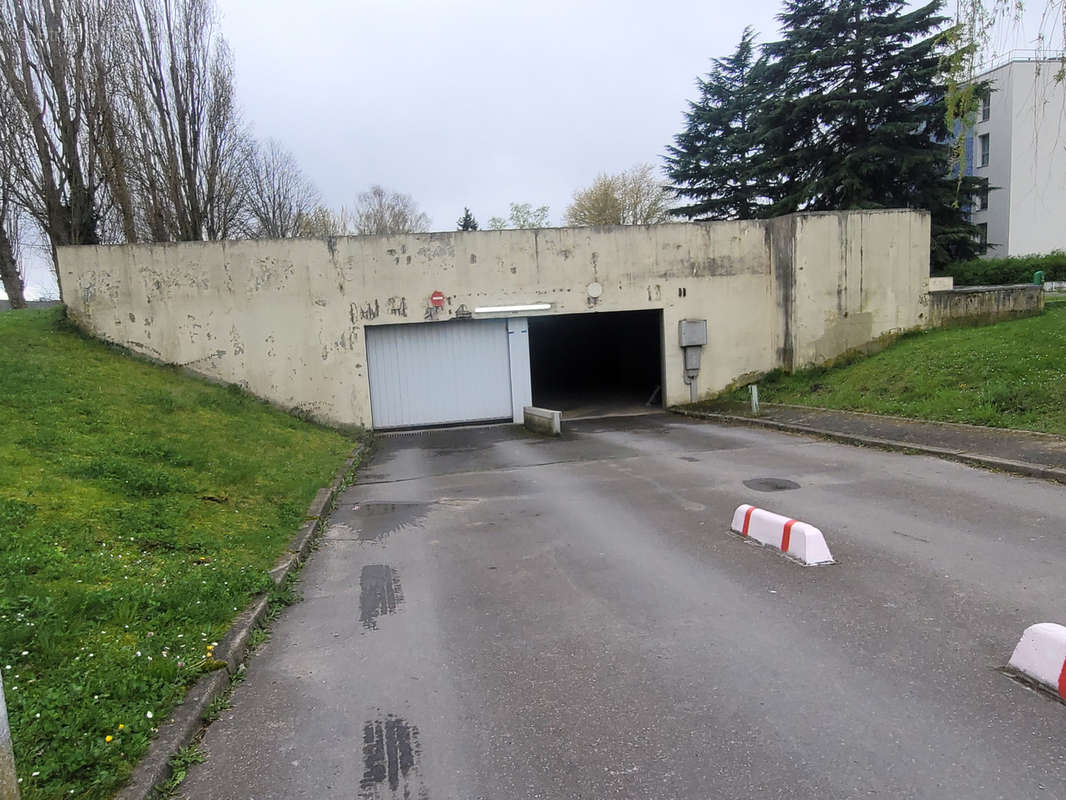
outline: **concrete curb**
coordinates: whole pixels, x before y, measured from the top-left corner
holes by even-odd
[[[205,724],[203,717],[210,703],[225,692],[230,683],[230,676],[236,673],[246,661],[249,639],[265,616],[269,607],[269,597],[265,593],[253,597],[248,606],[234,621],[215,650],[215,659],[226,666],[201,676],[189,690],[166,722],[161,725],[147,752],[134,769],[128,782],[116,796],[116,800],[150,800],[156,793],[156,787],[171,777],[170,761],[181,749],[193,741]],[[318,491],[308,510],[307,520],[290,541],[289,545],[269,574],[275,585],[281,585],[300,565],[308,553],[339,493],[345,486],[355,464],[366,455],[368,448],[360,444],[352,452],[329,486]]]
[[[523,418],[524,426],[530,431],[546,435],[557,436],[561,435],[561,423],[562,415],[561,411],[529,406],[523,408]]]
[[[1027,477],[1066,483],[1066,469],[975,454],[964,451],[827,430],[805,425],[720,413],[696,411],[679,408],[668,408],[670,412],[683,416],[731,425],[773,429],[785,432],[809,435],[846,444],[871,447],[891,451],[929,455],[970,465]]]
[[[1028,627],[1024,632],[1010,659],[1009,666],[1053,692],[1062,700],[1066,702],[1066,627],[1053,623],[1038,623]]]
[[[203,725],[202,716],[211,702],[224,693],[229,684],[229,673],[222,668],[202,675],[186,694],[182,702],[173,712],[171,718],[160,727],[147,752],[134,770],[129,783],[116,796],[116,800],[139,800],[150,797],[154,792],[155,787],[167,780],[171,773],[170,760],[194,738]]]

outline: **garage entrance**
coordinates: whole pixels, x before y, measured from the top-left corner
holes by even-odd
[[[571,417],[608,413],[662,406],[662,310],[641,310],[532,317],[528,319],[533,405],[565,411]]]
[[[505,318],[434,323],[369,326],[365,328],[372,417],[374,429],[424,426],[513,419],[514,414],[511,368],[511,350],[517,345],[524,348],[526,343],[508,332],[516,323]],[[523,323],[519,332],[524,339],[525,327]]]

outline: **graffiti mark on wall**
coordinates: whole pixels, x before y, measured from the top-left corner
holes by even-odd
[[[361,305],[354,303],[350,305],[350,318],[353,325],[359,320],[376,320],[380,314],[380,307],[376,298],[374,301]]]
[[[407,317],[407,305],[405,297],[391,297],[387,299],[386,305],[390,315]]]

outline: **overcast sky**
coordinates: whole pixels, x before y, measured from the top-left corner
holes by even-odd
[[[257,138],[275,138],[292,151],[329,206],[351,205],[358,193],[374,183],[412,195],[437,230],[451,230],[466,205],[484,226],[492,215],[506,216],[510,201],[550,206],[552,223],[558,225],[575,189],[586,185],[601,171],[614,172],[645,161],[658,165],[665,146],[678,131],[697,76],[707,73],[711,57],[728,55],[749,23],[768,41],[777,35],[778,0],[666,0],[650,4],[644,0],[540,0],[529,2],[490,0],[218,0],[221,30],[233,50],[240,103]],[[32,295],[54,285],[45,263],[31,266]]]
[[[540,0],[533,2],[407,0],[387,2],[220,0],[223,29],[237,61],[239,95],[258,136],[277,138],[290,148],[331,205],[351,204],[358,193],[374,182],[412,195],[431,218],[433,230],[452,230],[465,204],[484,225],[492,215],[506,216],[510,201],[550,205],[552,222],[558,223],[573,192],[603,170],[616,171],[643,161],[656,162],[679,125],[696,76],[707,71],[710,57],[728,52],[749,22],[761,30],[774,31],[777,2],[663,2],[650,7],[646,0]]]

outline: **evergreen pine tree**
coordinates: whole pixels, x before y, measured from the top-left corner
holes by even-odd
[[[690,218],[708,219],[752,218],[767,215],[767,189],[763,174],[758,168],[761,160],[756,115],[761,107],[765,88],[762,77],[766,64],[756,53],[755,35],[750,27],[745,29],[734,53],[723,59],[714,59],[712,68],[705,79],[698,79],[699,99],[691,104],[685,116],[685,129],[675,137],[675,145],[667,147],[666,171],[676,195],[691,201],[672,210],[673,214]]]
[[[893,208],[925,208],[932,213],[934,267],[944,258],[966,258],[981,250],[960,200],[981,189],[981,181],[952,177],[951,132],[947,130],[943,86],[939,83],[941,58],[939,29],[947,19],[939,15],[942,0],[909,11],[901,0],[787,0],[781,16],[784,38],[763,48],[771,62],[765,76],[774,89],[760,113],[766,158],[763,168],[777,179],[773,214],[810,210]]]
[[[476,220],[468,208],[464,207],[464,213],[457,222],[457,230],[464,231],[477,231],[479,226]]]

